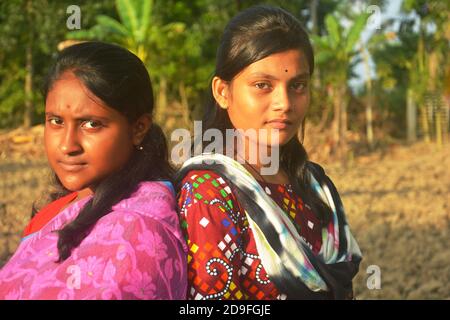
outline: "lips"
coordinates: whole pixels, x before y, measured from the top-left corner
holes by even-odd
[[[266,122],[266,123],[273,128],[280,129],[285,129],[293,123],[287,119],[273,119]]]
[[[59,161],[58,164],[63,170],[70,172],[76,172],[84,169],[87,165],[87,163],[79,162],[67,162]]]

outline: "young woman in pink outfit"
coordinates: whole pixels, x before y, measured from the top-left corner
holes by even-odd
[[[14,255],[0,271],[0,299],[184,299],[186,294],[186,245],[180,231],[171,179],[173,171],[168,161],[165,137],[160,128],[152,122],[153,96],[151,82],[145,66],[134,54],[119,46],[98,42],[87,42],[72,46],[62,51],[48,77],[45,88],[45,145],[49,164],[53,171],[57,190],[49,195],[49,203],[39,210],[33,209],[33,217],[25,230],[23,239]]]

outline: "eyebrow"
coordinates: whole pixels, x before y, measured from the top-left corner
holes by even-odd
[[[77,120],[96,119],[99,119],[104,121],[108,121],[111,119],[104,117],[95,115],[87,114],[83,114],[75,118]],[[45,115],[47,117],[57,117],[62,118],[62,116],[52,112],[46,112]]]
[[[279,80],[278,78],[272,75],[266,73],[260,72],[254,72],[249,75],[252,77],[262,77],[268,79],[275,80]],[[294,80],[306,78],[310,78],[310,74],[308,73],[300,73],[292,78],[291,81]]]

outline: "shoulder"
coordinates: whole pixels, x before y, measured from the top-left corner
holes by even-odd
[[[154,218],[164,217],[165,212],[162,212],[161,209],[173,209],[175,206],[175,195],[173,187],[171,183],[167,181],[146,181],[140,183],[132,194],[127,198],[120,201],[112,207],[112,211],[131,211],[141,213],[139,214],[150,216]]]
[[[189,170],[182,180],[183,183],[188,182],[198,182],[198,181],[202,182],[202,180],[208,180],[213,181],[214,179],[218,179],[223,180],[223,178],[218,174],[214,171],[210,170]]]
[[[329,188],[330,188],[332,192],[337,192],[336,188],[333,182],[327,174],[324,168],[320,165],[316,163],[311,161],[307,161],[306,165],[306,169],[310,172],[315,179],[321,186],[325,185]]]
[[[122,200],[112,207],[111,212],[98,221],[105,224],[113,224],[115,223],[127,226],[137,227],[139,225],[143,228],[157,228],[161,226],[176,235],[179,235],[179,222],[176,210],[176,203],[173,188],[169,182],[157,181],[146,181],[140,183],[135,191],[127,198]]]
[[[187,239],[201,243],[215,241],[214,239],[219,236],[235,238],[241,233],[245,218],[241,215],[242,207],[229,185],[221,175],[211,170],[192,170],[187,173],[180,185],[178,201],[178,207],[181,226]]]
[[[332,202],[336,205],[342,205],[339,193],[334,183],[330,178],[325,171],[323,167],[316,163],[308,161],[306,165],[307,170],[310,172],[316,181],[317,182],[311,181],[313,188],[320,194],[324,192],[326,193],[322,196],[325,196],[329,198],[327,200],[329,204]],[[326,195],[326,194],[329,190],[330,195]]]
[[[187,173],[180,186],[178,202],[178,206],[181,217],[186,217],[189,219],[195,219],[196,217],[208,215],[216,217],[225,214],[233,216],[242,209],[233,191],[223,177],[215,172],[210,170],[192,170]]]
[[[210,170],[190,170],[185,176],[182,181],[180,185],[180,189],[181,196],[188,194],[192,195],[199,200],[203,199],[210,200],[217,197],[225,199],[225,198],[234,197],[231,189],[229,185],[223,177],[215,172]]]
[[[324,168],[320,165],[316,163],[311,161],[307,161],[306,164],[306,168],[314,175],[325,176],[326,174]]]
[[[169,202],[175,198],[175,193],[173,185],[170,181],[164,180],[159,181],[144,181],[139,184],[134,192],[130,197],[130,199],[144,199],[148,200],[159,199],[159,198],[168,200]]]

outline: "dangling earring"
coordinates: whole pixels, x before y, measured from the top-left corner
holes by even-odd
[[[142,151],[144,148],[142,145],[140,146],[135,147],[138,149],[136,150]]]

